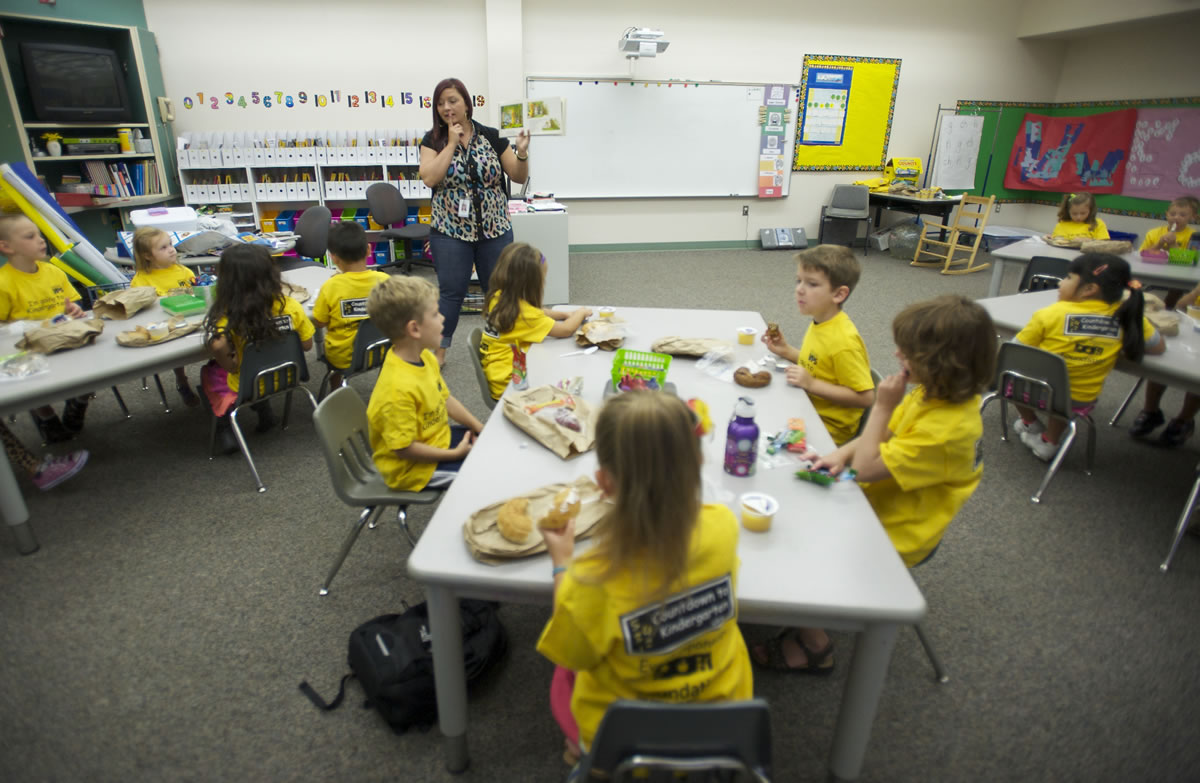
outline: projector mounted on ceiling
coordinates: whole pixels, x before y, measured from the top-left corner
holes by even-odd
[[[660,30],[645,28],[630,27],[626,29],[618,43],[618,48],[629,60],[644,57],[653,57],[665,51],[669,45],[669,41],[664,39],[664,33]]]

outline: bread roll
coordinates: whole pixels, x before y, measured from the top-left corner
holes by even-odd
[[[547,513],[538,523],[540,528],[552,530],[559,530],[566,526],[570,520],[578,515],[581,505],[580,497],[573,487],[569,487],[558,492],[554,498],[551,507]]]
[[[527,512],[529,500],[525,498],[515,498],[508,501],[500,508],[497,518],[497,527],[502,536],[511,542],[519,544],[524,543],[532,530],[532,521]]]

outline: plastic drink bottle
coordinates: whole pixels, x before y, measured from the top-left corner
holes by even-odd
[[[727,440],[725,449],[724,466],[725,472],[737,476],[750,476],[754,474],[758,448],[759,428],[754,419],[755,407],[753,400],[747,397],[740,397],[735,406],[734,412],[727,429]]]

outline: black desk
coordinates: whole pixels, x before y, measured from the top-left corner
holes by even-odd
[[[961,196],[938,199],[922,198],[906,195],[871,192],[869,196],[869,206],[875,207],[874,227],[879,228],[882,210],[887,209],[906,212],[918,215],[925,214],[936,215],[942,225],[948,224],[951,213],[961,202]],[[942,229],[940,239],[945,242],[946,232]]]

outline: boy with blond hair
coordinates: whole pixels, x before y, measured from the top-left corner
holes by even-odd
[[[434,352],[441,342],[443,317],[438,308],[438,290],[423,278],[395,276],[377,284],[368,295],[367,311],[371,321],[392,342],[368,405],[369,434],[375,464],[390,488],[411,492],[450,484],[473,445],[473,437],[482,431],[482,423],[459,401],[450,395]],[[450,419],[463,426],[450,426]]]
[[[340,221],[330,228],[327,244],[328,251],[339,272],[323,284],[314,303],[311,320],[316,328],[327,328],[324,346],[324,361],[331,368],[330,385],[331,390],[342,386],[342,371],[348,368],[352,362],[353,346],[359,324],[367,318],[366,304],[368,295],[375,285],[389,278],[386,273],[366,267],[369,247],[365,230],[355,221]]]
[[[833,245],[821,245],[795,254],[798,264],[795,297],[800,312],[813,318],[799,349],[790,345],[777,327],[769,328],[763,339],[769,350],[796,365],[787,369],[787,382],[806,391],[836,445],[841,445],[853,438],[858,429],[863,410],[872,404],[875,394],[866,347],[853,323],[842,308],[860,278],[860,267],[852,251],[845,247]]]

